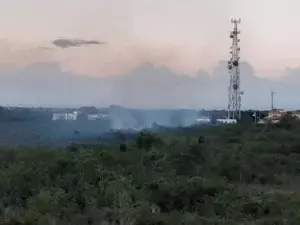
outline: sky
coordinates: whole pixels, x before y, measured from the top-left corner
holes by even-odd
[[[101,77],[122,75],[144,63],[151,63],[156,66],[164,66],[175,72],[193,75],[200,69],[211,70],[219,60],[226,60],[229,56],[229,47],[230,43],[229,34],[231,28],[230,17],[237,17],[243,19],[240,25],[241,33],[241,57],[253,66],[258,76],[272,78],[280,76],[287,67],[299,67],[300,37],[300,28],[298,27],[300,0],[129,0],[21,0],[0,0],[0,69],[5,68],[23,67],[38,62],[58,62],[64,71],[70,71],[76,74]],[[97,40],[107,42],[107,44],[72,48],[59,48],[51,43],[58,38],[75,38],[87,40]]]
[[[180,107],[193,108],[198,107],[227,108],[227,91],[229,75],[226,66],[229,56],[231,17],[241,18],[242,22],[239,26],[241,33],[240,37],[241,57],[244,67],[241,67],[241,89],[246,92],[243,96],[243,108],[261,107],[269,107],[270,91],[275,90],[277,103],[281,107],[300,107],[300,100],[294,97],[300,94],[299,84],[300,64],[299,58],[300,46],[299,10],[300,0],[85,0],[0,0],[0,105],[60,106],[103,105],[115,104],[132,107]]]

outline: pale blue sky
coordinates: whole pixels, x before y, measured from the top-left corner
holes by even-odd
[[[219,60],[228,58],[230,16],[242,17],[241,31],[241,57],[251,63],[259,74],[267,76],[277,76],[288,66],[298,67],[300,56],[300,13],[300,0],[50,0],[0,0],[0,37],[2,41],[0,45],[0,66],[9,63],[13,65],[24,65],[40,61],[59,61],[64,68],[81,74],[104,75],[119,74],[145,62],[166,66],[178,72],[194,73],[201,68],[209,69]],[[92,46],[85,48],[42,50],[38,46],[51,46],[51,41],[57,37],[107,40],[108,45]]]

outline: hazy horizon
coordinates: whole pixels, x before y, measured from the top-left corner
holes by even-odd
[[[199,70],[195,76],[179,73],[175,73],[165,67],[156,67],[149,63],[141,65],[120,76],[101,77],[85,76],[76,75],[70,72],[65,72],[61,70],[59,63],[39,63],[29,66],[12,70],[0,71],[0,105],[5,105],[45,107],[73,107],[88,106],[105,107],[111,105],[118,105],[129,108],[153,108],[160,109],[165,108],[222,109],[226,109],[228,97],[227,92],[229,77],[227,70],[227,61],[219,61],[210,73],[204,70]],[[290,69],[286,70],[285,80],[274,81],[258,77],[252,65],[245,61],[241,61],[242,80],[241,87],[245,93],[242,99],[242,109],[248,109],[252,108],[259,109],[266,109],[270,107],[270,90],[276,91],[275,100],[275,106],[281,108],[300,108],[300,101],[296,98],[290,97],[300,94],[299,86],[300,82],[297,78],[300,70],[294,69]]]

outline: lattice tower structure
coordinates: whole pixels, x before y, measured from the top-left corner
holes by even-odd
[[[237,25],[241,23],[241,19],[237,19],[233,18],[232,17],[231,22],[233,25],[233,29],[230,33],[230,37],[232,41],[230,48],[230,58],[228,62],[228,69],[230,77],[230,81],[228,89],[228,107],[227,118],[230,119],[235,119],[240,120],[241,118],[241,104],[242,106],[241,98],[244,92],[240,90],[240,69],[239,65],[240,55],[239,57],[240,49],[239,45],[240,41],[239,36],[240,32]]]

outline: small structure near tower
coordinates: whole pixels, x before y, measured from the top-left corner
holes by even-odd
[[[230,23],[233,23],[234,27],[230,34],[230,38],[232,39],[232,44],[230,47],[230,59],[228,62],[228,68],[230,76],[230,83],[228,89],[228,107],[227,118],[229,119],[233,119],[240,120],[241,118],[241,96],[243,95],[243,91],[240,90],[240,70],[239,65],[240,55],[239,57],[240,49],[239,44],[240,40],[237,36],[241,33],[238,29],[238,25],[241,21],[241,19],[236,19],[232,18]]]

